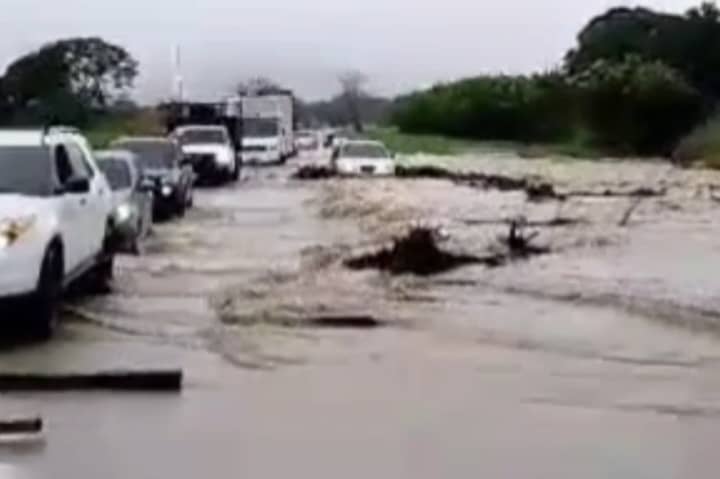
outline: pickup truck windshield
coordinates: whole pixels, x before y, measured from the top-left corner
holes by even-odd
[[[243,121],[244,136],[250,138],[274,137],[278,135],[278,123],[276,119],[256,118],[245,118]]]
[[[51,157],[48,148],[41,146],[0,146],[0,194],[7,193],[14,193],[32,196],[49,196],[53,194],[54,184]]]
[[[369,158],[375,158],[379,159],[384,158],[390,158],[384,147],[380,145],[368,144],[348,144],[343,147],[341,157],[346,158],[360,158],[364,159]]]
[[[132,185],[132,177],[130,169],[128,165],[124,160],[117,158],[112,158],[108,159],[104,159],[97,164],[101,170],[105,175],[112,190],[116,191],[125,189],[129,189]]]
[[[173,169],[175,161],[175,147],[171,142],[155,141],[121,141],[113,145],[114,147],[130,151],[136,155],[140,167],[145,170],[150,169]]]
[[[228,142],[228,138],[225,131],[221,129],[213,130],[215,129],[198,129],[196,130],[189,130],[183,131],[179,137],[182,145],[213,144],[224,144]]]

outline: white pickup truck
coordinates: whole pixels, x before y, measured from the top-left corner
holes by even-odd
[[[183,163],[190,164],[200,180],[206,180],[217,182],[238,180],[241,168],[232,142],[225,126],[219,125],[185,125],[176,129],[172,135],[182,147]]]
[[[108,245],[112,229],[111,216],[113,208],[110,189],[95,161],[85,138],[73,129],[53,128],[46,130],[0,130],[0,321],[22,321],[21,326],[39,337],[47,338],[51,335],[58,319],[57,306],[64,288],[81,276],[92,274],[98,282],[106,282],[112,277],[113,257]]]

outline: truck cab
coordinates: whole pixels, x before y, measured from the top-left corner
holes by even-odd
[[[228,104],[238,104],[242,117],[243,129],[242,150],[245,161],[259,163],[281,163],[295,154],[294,132],[294,98],[291,91],[276,90],[269,92],[258,92],[233,98]]]
[[[166,131],[181,143],[186,162],[191,164],[201,178],[215,179],[233,181],[239,179],[242,162],[243,121],[241,112],[242,104],[238,102],[223,101],[215,103],[193,102],[175,102],[165,105]]]
[[[280,122],[278,118],[268,117],[270,118],[244,118],[244,136],[242,144],[242,152],[245,162],[253,164],[278,164],[283,163],[289,154],[281,127]]]

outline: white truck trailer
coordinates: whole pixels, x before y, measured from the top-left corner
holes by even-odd
[[[292,92],[278,92],[240,96],[231,101],[240,102],[243,120],[243,133],[242,148],[244,161],[250,163],[281,163],[295,154],[293,111],[294,104]]]

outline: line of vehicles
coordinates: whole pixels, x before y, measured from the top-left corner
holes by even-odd
[[[199,182],[216,185],[236,181],[240,176],[244,156],[256,163],[283,162],[294,153],[292,95],[276,94],[268,97],[236,98],[217,103],[174,103],[165,106],[167,136],[117,138],[105,151],[93,152],[88,141],[76,128],[58,127],[0,130],[0,315],[3,325],[16,320],[23,330],[39,338],[51,337],[59,319],[58,307],[61,297],[71,284],[85,284],[90,290],[104,291],[112,278],[115,253],[140,252],[142,239],[150,232],[153,221],[183,216],[194,203],[194,185]]]
[[[198,183],[217,185],[237,181],[244,163],[281,163],[297,152],[333,144],[331,164],[342,175],[390,175],[394,173],[394,160],[383,144],[366,141],[337,141],[310,131],[299,132],[295,138],[292,129],[292,109],[276,95],[271,101],[232,99],[219,103],[172,104],[167,107],[167,136],[117,138],[106,150],[93,152],[87,140],[77,129],[66,127],[0,130],[0,320],[18,320],[22,329],[39,338],[50,338],[57,324],[59,300],[71,284],[84,284],[89,290],[104,291],[112,278],[115,253],[141,253],[143,239],[150,233],[153,222],[181,216],[194,205],[194,185]],[[248,109],[250,117],[242,115],[243,108]]]

